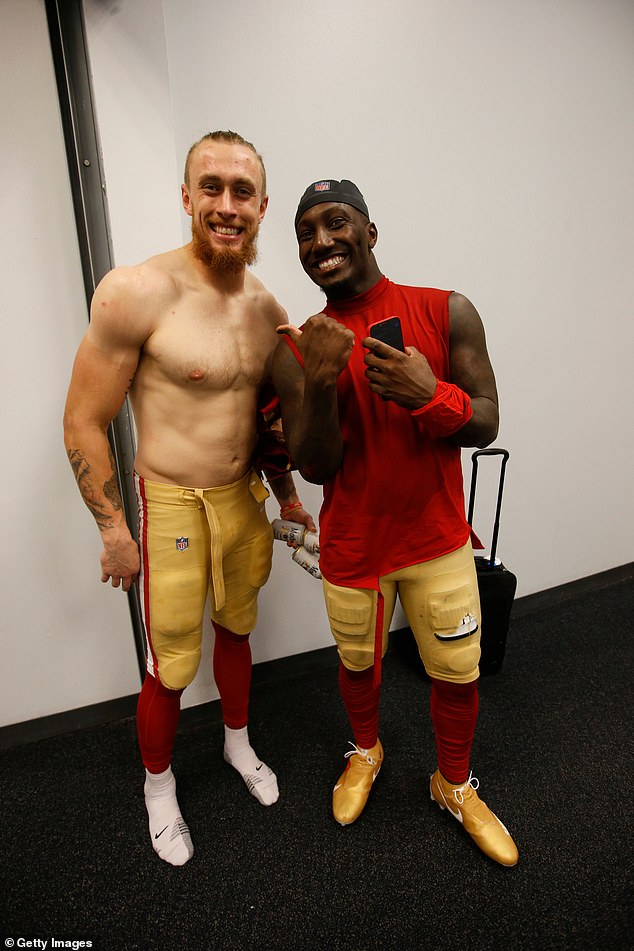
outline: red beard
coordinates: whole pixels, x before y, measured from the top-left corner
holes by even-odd
[[[219,273],[228,274],[238,274],[247,266],[254,264],[257,259],[257,240],[258,228],[246,236],[239,248],[232,248],[216,249],[209,244],[205,233],[198,222],[192,221],[192,247],[194,255],[204,264]]]

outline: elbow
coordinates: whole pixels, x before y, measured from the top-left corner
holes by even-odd
[[[76,442],[74,438],[75,428],[72,415],[68,410],[65,410],[63,417],[62,423],[64,443],[67,453]]]
[[[79,408],[67,407],[64,412],[62,423],[64,444],[68,453],[96,437],[106,437],[109,423],[97,420],[82,413]]]
[[[336,471],[330,472],[323,469],[311,466],[307,466],[305,467],[300,467],[299,470],[300,474],[305,481],[317,485],[323,485],[329,481],[334,475]]]
[[[341,464],[341,456],[333,457],[328,458],[321,458],[317,461],[313,458],[309,460],[299,461],[298,466],[298,470],[303,479],[311,484],[323,485],[332,479],[336,474]]]
[[[498,435],[499,422],[499,418],[496,412],[495,416],[491,415],[485,418],[480,414],[476,417],[474,416],[450,438],[456,444],[462,447],[473,447],[479,449],[484,449],[491,445]]]
[[[336,475],[337,467],[326,467],[322,465],[308,464],[298,466],[301,477],[307,482],[318,485],[323,485]]]
[[[77,412],[67,407],[64,412],[62,423],[64,443],[67,452],[77,448],[79,443],[80,435],[84,430]]]
[[[305,467],[299,467],[298,471],[302,477],[306,482],[318,485],[322,485],[328,480],[323,477],[322,473],[317,471],[314,467],[307,466]]]
[[[487,401],[483,405],[476,418],[472,418],[474,441],[475,446],[479,449],[484,449],[491,445],[497,437],[499,429],[499,414],[497,404],[492,401]]]
[[[499,428],[496,421],[495,425],[487,427],[484,432],[481,433],[475,444],[478,449],[484,449],[491,445],[497,437]]]

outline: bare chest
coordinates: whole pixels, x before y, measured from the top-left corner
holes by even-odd
[[[175,386],[213,391],[258,387],[267,373],[271,355],[276,343],[276,336],[269,320],[252,306],[206,306],[199,304],[189,304],[173,308],[163,316],[155,331],[145,345],[139,370],[143,374],[148,374],[171,381]]]

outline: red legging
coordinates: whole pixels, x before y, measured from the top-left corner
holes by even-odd
[[[165,687],[159,679],[146,674],[137,705],[137,728],[139,745],[144,765],[149,772],[156,773],[163,772],[170,765],[180,713],[180,700],[183,690],[172,690]],[[224,722],[229,728],[238,729],[247,725],[252,662],[248,635],[237,635],[214,623],[216,635],[213,658],[213,671],[220,695]]]
[[[339,673],[339,686],[344,704],[350,723],[356,745],[362,749],[370,749],[376,744],[378,737],[380,686],[373,686],[374,667],[361,671],[351,671],[340,662]]]
[[[147,673],[139,696],[137,708],[137,728],[139,745],[144,765],[150,773],[160,773],[167,769],[171,761],[173,747],[180,714],[180,698],[183,690],[169,690],[157,679]]]
[[[249,639],[250,635],[237,635],[214,622],[215,638],[213,661],[213,672],[220,696],[224,724],[233,729],[239,729],[247,725],[249,697],[251,682],[252,660]]]
[[[478,691],[477,680],[467,684],[458,684],[432,679],[430,710],[435,733],[439,768],[446,781],[455,784],[462,784],[468,779],[470,754],[478,713]],[[339,674],[339,684],[343,700],[357,746],[364,749],[372,748],[377,741],[378,732],[380,688],[372,686],[373,668],[362,671],[351,671],[340,663]]]
[[[478,697],[478,680],[465,684],[458,684],[432,679],[432,687],[430,701],[431,717],[435,732],[439,769],[446,780],[453,784],[463,784],[469,777],[469,762],[472,743],[475,731],[479,704]]]

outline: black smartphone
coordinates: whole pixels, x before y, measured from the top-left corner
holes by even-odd
[[[400,318],[396,316],[395,316],[370,324],[368,328],[368,335],[383,342],[396,349],[404,352],[404,346]]]

